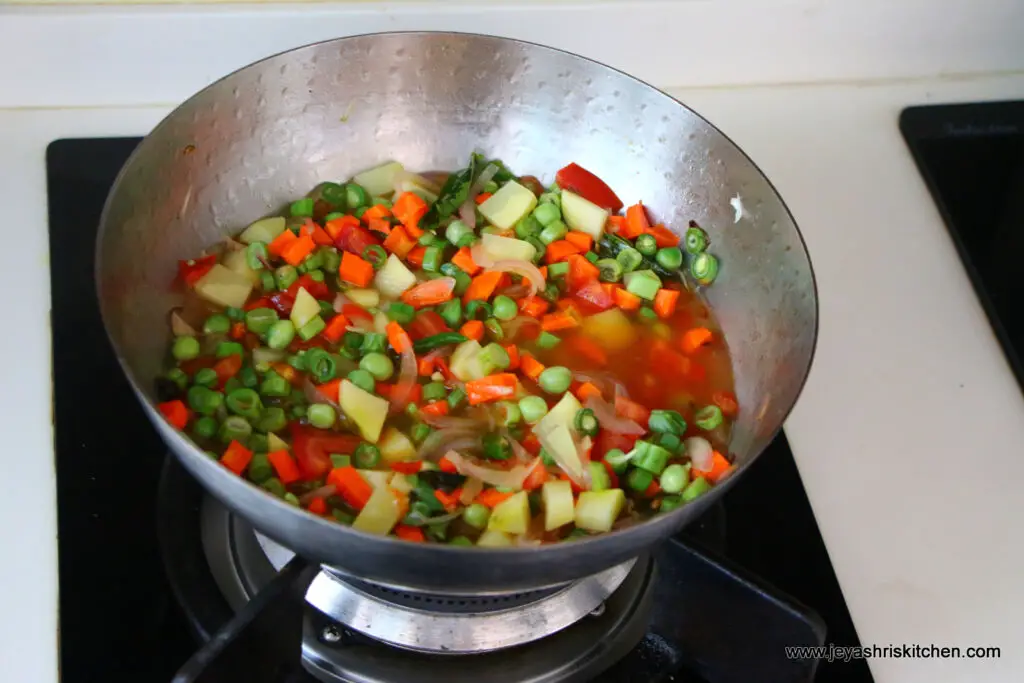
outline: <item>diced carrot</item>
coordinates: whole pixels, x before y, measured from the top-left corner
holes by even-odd
[[[677,235],[663,225],[658,224],[648,228],[647,233],[654,236],[658,248],[662,248],[678,246],[680,241]]]
[[[700,470],[694,467],[691,471],[692,478],[703,477],[716,484],[732,467],[728,460],[719,451],[713,451],[712,461],[710,469],[706,470]]]
[[[515,493],[511,492],[503,492],[493,488],[489,488],[480,492],[474,501],[490,508],[492,508],[511,497]]]
[[[509,364],[507,369],[510,371],[514,371],[518,369],[520,365],[520,356],[518,348],[515,344],[509,344],[503,346],[509,357]]]
[[[333,240],[337,240],[346,228],[356,227],[360,226],[360,220],[351,215],[343,215],[326,222],[324,227],[326,232]]]
[[[434,371],[434,360],[425,356],[418,359],[417,364],[417,373],[419,376],[428,377],[432,375]]]
[[[406,332],[397,321],[392,321],[387,324],[386,329],[387,337],[390,345],[397,353],[401,354],[406,350],[412,348],[412,342],[407,332]]]
[[[545,366],[528,353],[522,353],[520,360],[520,367],[524,375],[535,381],[539,378],[540,374],[545,370]]]
[[[640,235],[645,233],[650,229],[650,224],[644,207],[641,201],[628,208],[626,213],[624,226],[620,226],[619,235],[627,239],[634,239]]]
[[[584,253],[590,250],[593,245],[593,238],[587,233],[580,231],[569,231],[564,239],[578,248],[580,253]]]
[[[313,498],[308,504],[307,509],[310,513],[317,515],[325,515],[328,511],[328,507],[326,501],[323,497],[318,496]]]
[[[541,487],[549,478],[549,474],[542,461],[537,461],[537,463],[524,480],[522,486],[523,490],[532,491]]]
[[[653,309],[661,319],[666,319],[672,316],[676,309],[677,302],[680,296],[680,291],[662,288],[656,293],[653,305]]]
[[[466,303],[473,300],[487,300],[493,295],[505,273],[498,271],[487,271],[476,276],[472,280],[463,297],[463,302]]]
[[[387,237],[383,243],[384,248],[388,251],[403,259],[417,246],[417,240],[413,239],[404,227],[400,226],[395,226]]]
[[[333,238],[320,225],[313,223],[313,230],[311,236],[315,244],[323,246],[331,246],[334,242]]]
[[[735,417],[738,413],[738,403],[734,394],[728,391],[716,391],[711,395],[712,402],[720,408],[724,416],[731,418]]]
[[[548,267],[546,266],[542,266],[538,268],[542,278],[546,281],[548,278]]]
[[[407,191],[400,194],[396,197],[393,204],[392,211],[396,218],[406,227],[411,226],[417,229],[419,220],[426,214],[429,208],[426,202],[419,196],[412,192]]]
[[[340,377],[316,386],[317,393],[333,402],[339,402],[340,398],[340,392],[342,379]]]
[[[647,488],[642,495],[647,498],[652,498],[662,491],[660,485],[657,480],[652,480]]]
[[[437,305],[452,300],[456,281],[452,278],[445,277],[425,281],[413,287],[402,294],[401,298],[403,302],[418,308]]]
[[[333,344],[338,344],[346,332],[350,323],[345,315],[341,314],[337,314],[330,319],[322,333],[321,333],[326,340]]]
[[[287,485],[299,480],[301,478],[301,474],[296,462],[287,449],[281,449],[267,454],[267,458],[273,468],[278,478],[283,484]]]
[[[582,252],[577,245],[566,239],[553,241],[548,245],[545,252],[545,259],[548,264],[551,264],[562,261],[575,254],[579,254]]]
[[[522,314],[533,317],[538,318],[546,312],[550,305],[547,300],[537,295],[521,298],[518,303],[518,308]]]
[[[425,230],[418,227],[418,225],[410,224],[406,224],[402,227],[404,227],[407,233],[415,240],[417,240],[425,234]]]
[[[423,462],[419,460],[407,461],[393,462],[390,466],[392,471],[404,474],[417,474],[422,468]]]
[[[600,272],[596,266],[584,257],[580,255],[572,255],[568,257],[569,269],[566,279],[567,286],[570,293],[575,292],[590,283],[597,282]]]
[[[681,342],[682,349],[686,354],[690,355],[694,353],[703,346],[711,342],[713,334],[708,328],[702,327],[696,327],[688,330],[683,334]]]
[[[484,202],[492,196],[492,193],[482,192],[477,195],[474,202],[478,205],[482,204]]]
[[[615,400],[615,409],[617,414],[628,419],[634,420],[642,426],[646,426],[649,420],[650,412],[647,408],[638,403],[620,395],[616,395]]]
[[[569,349],[572,353],[596,366],[604,366],[608,364],[608,359],[606,351],[590,337],[582,334],[576,334],[564,341],[565,348]]]
[[[237,322],[233,323],[230,329],[230,337],[235,340],[239,340],[245,337],[247,329],[244,322]]]
[[[457,473],[458,470],[455,464],[446,456],[445,456],[437,463],[441,471],[449,473]]]
[[[460,499],[462,492],[462,488],[457,488],[449,493],[439,489],[434,490],[434,494],[438,501],[450,512],[455,510],[460,503]]]
[[[389,235],[392,229],[390,220],[383,218],[371,218],[367,223],[368,229],[386,236]]]
[[[417,542],[425,542],[425,535],[423,531],[420,527],[402,524],[399,524],[394,527],[394,532],[397,537],[406,541]]]
[[[459,330],[461,334],[470,339],[479,341],[483,338],[484,332],[484,326],[482,321],[476,320],[472,320],[466,322]]]
[[[270,242],[267,246],[269,254],[276,257],[280,257],[287,246],[299,239],[291,230],[286,229]]]
[[[447,401],[443,399],[428,403],[420,408],[420,412],[430,416],[439,417],[446,416],[449,412],[449,405]]]
[[[229,379],[239,372],[242,366],[242,359],[240,354],[234,354],[221,359],[214,364],[213,368],[221,386]]]
[[[615,288],[613,295],[616,306],[625,311],[631,311],[638,310],[642,304],[641,298],[624,288]]]
[[[580,326],[581,320],[577,312],[569,309],[545,315],[541,320],[541,327],[543,331],[552,332],[573,329]]]
[[[612,215],[607,220],[606,225],[606,229],[613,234],[621,234],[622,231],[625,225],[626,220],[624,216]]]
[[[345,250],[342,254],[342,258],[339,270],[339,277],[343,280],[361,287],[365,287],[370,284],[373,278],[374,272],[373,266],[367,261],[360,257]]]
[[[474,261],[469,247],[461,247],[458,251],[451,259],[451,263],[458,267],[471,276],[475,275],[482,269]]]
[[[236,440],[232,440],[220,459],[221,464],[226,467],[240,477],[253,457],[253,452],[248,449]]]
[[[469,404],[474,405],[511,398],[514,394],[518,383],[515,375],[510,373],[500,373],[467,382],[465,386]]]
[[[417,268],[422,268],[426,253],[426,246],[417,246],[412,249],[406,257],[408,263]]]
[[[289,264],[293,266],[298,266],[315,249],[316,245],[310,235],[304,235],[294,240],[283,249],[280,256]]]
[[[335,486],[339,495],[351,506],[360,511],[369,499],[373,492],[372,488],[354,467],[347,466],[332,469],[327,476],[326,483]]]
[[[189,411],[185,404],[180,400],[173,400],[165,402],[159,403],[158,408],[160,412],[169,423],[178,430],[183,430],[187,424],[189,417]]]
[[[591,382],[584,382],[574,391],[577,398],[581,403],[585,403],[587,399],[593,396],[600,398],[601,396],[601,391],[596,385]]]
[[[369,225],[372,220],[389,219],[392,215],[392,211],[382,204],[376,204],[366,209],[363,213],[361,219]]]

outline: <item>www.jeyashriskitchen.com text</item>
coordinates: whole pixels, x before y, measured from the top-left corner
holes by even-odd
[[[988,646],[974,646],[966,647],[911,644],[889,645],[843,646],[831,644],[825,646],[807,647],[785,647],[785,653],[788,660],[824,660],[830,662],[839,661],[848,662],[853,660],[878,658],[885,659],[976,659],[997,658],[1001,657],[1001,648]]]

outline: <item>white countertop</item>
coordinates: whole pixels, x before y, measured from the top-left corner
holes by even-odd
[[[780,35],[777,59],[738,52],[723,66],[725,29],[718,2],[644,3],[666,15],[640,22],[654,34],[671,18],[704,16],[717,33],[712,38],[695,27],[684,55],[710,54],[708,74],[661,45],[655,64],[619,47],[580,51],[651,79],[714,122],[756,161],[784,196],[806,238],[818,280],[821,314],[818,349],[809,382],[785,429],[862,643],[1003,647],[997,660],[877,659],[869,663],[877,683],[1003,683],[1024,678],[1024,545],[1015,524],[1024,517],[1024,457],[1024,401],[896,126],[900,109],[915,103],[1024,98],[1024,57],[1018,47],[1024,15],[1013,1],[977,3],[973,21],[957,30],[954,20],[900,45],[907,58],[862,50],[885,49],[893,30],[878,3],[862,3],[862,13],[807,2],[779,3],[778,31],[795,30],[796,15],[864,25],[847,27],[853,37],[824,60],[807,59],[791,44],[809,40],[802,30]],[[0,15],[0,108],[0,200],[7,209],[3,230],[22,244],[8,266],[7,283],[16,283],[18,305],[4,308],[11,334],[0,336],[6,392],[0,392],[0,424],[10,440],[3,462],[8,489],[0,499],[0,542],[8,550],[0,567],[0,656],[7,680],[47,683],[57,680],[56,525],[49,377],[49,322],[44,149],[56,137],[144,134],[182,98],[224,72],[275,50],[332,35],[319,8],[299,16],[255,10],[167,9],[166,13],[69,10]],[[358,6],[359,32],[379,28],[446,27],[510,34],[574,48],[573,40],[517,23],[512,9],[478,17],[378,10]],[[590,14],[596,37],[622,33],[612,3],[603,3]],[[88,51],[115,34],[123,37],[117,49]],[[923,12],[923,3],[907,1],[896,13]],[[145,79],[147,64],[176,69]],[[951,56],[941,48],[954,34],[959,52]],[[954,428],[966,416],[971,429]]]

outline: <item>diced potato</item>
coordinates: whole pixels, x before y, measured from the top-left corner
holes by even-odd
[[[372,470],[357,470],[362,478],[374,489],[388,486],[393,476],[393,472]]]
[[[620,351],[628,348],[635,343],[637,333],[631,322],[619,308],[613,308],[583,319],[583,331],[595,341],[608,350],[614,352]]]
[[[321,310],[319,303],[304,287],[300,287],[297,292],[290,316],[290,318],[296,329],[301,328],[312,319],[320,314]]]
[[[584,468],[568,425],[559,424],[544,432],[535,431],[541,444],[564,470],[576,479],[582,479]]]
[[[380,302],[380,293],[375,289],[365,289],[353,288],[345,291],[345,296],[354,303],[364,308],[372,308],[378,306]]]
[[[410,494],[413,489],[412,476],[403,474],[397,473],[390,480],[389,485],[391,488],[400,493]]]
[[[480,547],[508,547],[512,545],[513,541],[512,537],[508,534],[500,531],[488,529],[481,534],[478,539],[476,545]]]
[[[387,535],[399,521],[401,512],[401,503],[396,493],[387,486],[380,486],[375,489],[364,507],[354,521],[351,527],[365,532],[383,535]]]
[[[463,382],[482,378],[486,374],[483,370],[483,365],[479,356],[483,348],[474,340],[469,340],[460,344],[455,350],[451,358],[450,367],[453,375]]]
[[[594,204],[588,200],[564,189],[561,193],[561,209],[566,224],[573,230],[584,232],[592,236],[596,241],[602,234],[610,212]]]
[[[403,192],[412,192],[420,197],[429,204],[434,203],[438,198],[437,192],[441,189],[420,176],[413,175],[407,177],[399,183],[399,189]]]
[[[526,533],[530,520],[530,512],[527,492],[521,491],[495,506],[488,521],[487,529],[513,534],[521,534]]]
[[[382,429],[388,413],[388,402],[382,398],[366,391],[346,379],[342,381],[340,393],[340,406],[345,415],[355,423],[363,438],[372,443],[376,444],[380,437]]]
[[[249,267],[245,250],[228,251],[223,257],[222,262],[225,267],[239,274],[244,276],[254,285],[259,283],[260,277],[256,271]]]
[[[396,173],[405,169],[401,163],[393,161],[355,175],[353,181],[364,188],[371,196],[385,196],[394,192],[394,181]]]
[[[248,244],[255,242],[264,242],[269,244],[279,235],[283,232],[286,227],[286,220],[284,217],[276,216],[262,219],[256,221],[246,228],[240,235],[238,239],[243,243]]]
[[[491,224],[503,229],[510,229],[536,206],[538,198],[529,190],[513,180],[507,182],[485,201],[479,205],[479,211]]]
[[[386,334],[387,326],[390,321],[386,314],[381,311],[377,311],[374,315],[373,319],[374,331],[382,334]]]
[[[536,425],[534,429],[535,433],[547,432],[558,426],[573,427],[576,415],[582,406],[575,396],[570,392],[566,392],[561,399]]]
[[[608,532],[622,511],[626,500],[624,492],[620,489],[610,489],[602,491],[585,491],[580,493],[576,506],[574,519],[576,527],[590,531]]]
[[[561,480],[544,482],[541,495],[545,516],[545,531],[551,531],[574,521],[574,499],[570,482]]]
[[[288,444],[275,434],[271,432],[267,434],[268,452],[273,452],[284,449],[289,449]]]
[[[394,427],[388,427],[383,433],[378,444],[382,460],[388,464],[415,459],[416,453],[416,448],[408,436],[398,429]]]
[[[521,260],[532,262],[536,254],[536,248],[527,241],[491,234],[483,234],[481,240],[482,250],[494,261],[507,260]]]
[[[416,284],[416,277],[395,254],[391,254],[383,266],[375,275],[374,283],[377,290],[383,295],[392,299],[397,299],[407,290]]]
[[[218,262],[201,278],[195,283],[195,290],[198,295],[210,302],[226,307],[233,307],[240,308],[244,306],[253,288],[253,283],[244,276],[229,269]]]

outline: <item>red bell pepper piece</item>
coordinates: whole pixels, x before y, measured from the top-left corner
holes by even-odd
[[[339,434],[293,423],[291,426],[292,448],[303,479],[308,481],[322,478],[331,468],[330,453],[352,454],[361,441],[358,436],[347,434]]]
[[[217,262],[217,257],[214,253],[197,259],[183,260],[179,260],[179,274],[183,282],[189,287],[194,287],[197,281],[210,271]]]
[[[559,170],[556,175],[556,183],[563,189],[567,189],[603,208],[616,212],[623,208],[623,203],[607,184],[595,175],[575,163],[571,163],[565,167]]]

